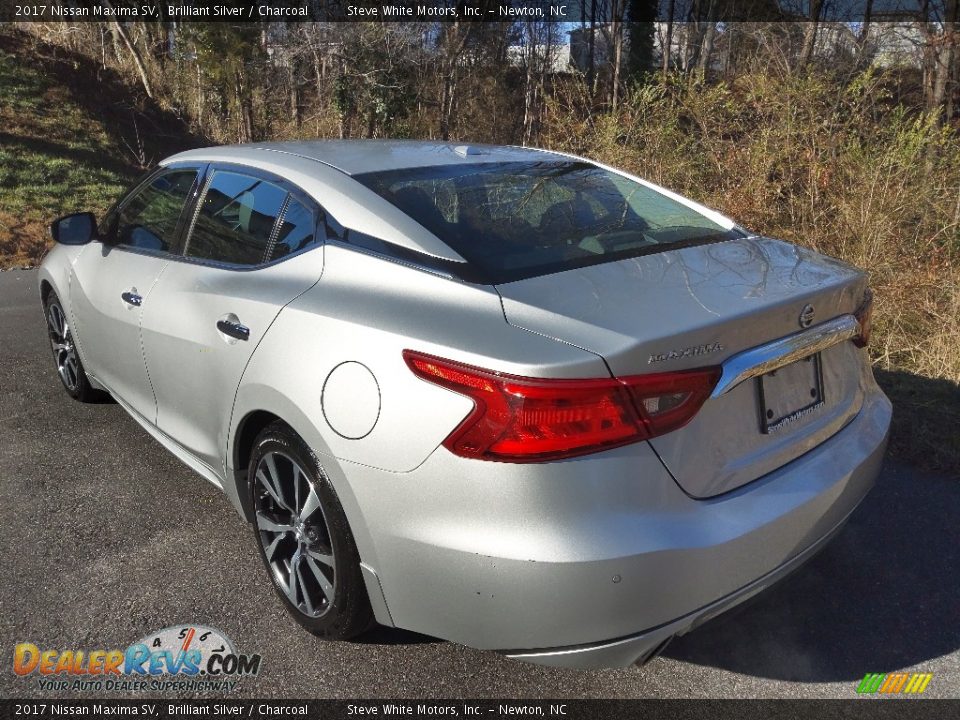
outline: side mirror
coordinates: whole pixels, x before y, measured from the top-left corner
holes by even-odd
[[[51,223],[50,230],[53,240],[58,243],[66,245],[83,245],[88,243],[97,236],[97,223],[94,215],[90,211],[68,215],[60,218]]]

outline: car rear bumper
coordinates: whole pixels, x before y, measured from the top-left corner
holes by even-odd
[[[645,658],[662,643],[761,591],[810,557],[840,528],[872,486],[882,464],[891,414],[890,404],[871,379],[861,410],[845,428],[810,452],[748,485],[708,500],[693,500],[678,487],[645,443],[580,459],[535,466],[486,463],[456,458],[441,448],[416,471],[388,476],[369,469],[353,468],[350,483],[364,512],[371,543],[360,553],[379,578],[390,622],[396,626],[539,663],[578,667],[623,666]]]
[[[805,550],[772,571],[734,592],[708,605],[666,624],[627,637],[605,642],[562,648],[522,651],[504,651],[505,655],[514,659],[545,665],[583,669],[598,669],[628,666],[653,659],[669,642],[673,637],[684,634],[765,590],[799,568],[826,546],[843,527],[852,512],[829,532]]]

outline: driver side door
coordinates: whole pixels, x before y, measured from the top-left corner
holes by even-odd
[[[151,423],[156,422],[156,402],[143,354],[140,336],[141,317],[144,308],[151,300],[151,291],[178,245],[184,208],[195,189],[199,172],[197,167],[162,168],[124,198],[104,220],[100,241],[88,244],[71,269],[70,297],[81,357],[88,373],[117,398]]]

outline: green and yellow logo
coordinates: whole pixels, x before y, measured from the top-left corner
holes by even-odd
[[[919,694],[924,692],[933,677],[933,673],[867,673],[855,691],[859,694],[871,694],[875,693],[888,694]]]

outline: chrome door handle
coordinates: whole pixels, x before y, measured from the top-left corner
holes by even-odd
[[[219,320],[216,325],[218,330],[224,334],[237,339],[245,341],[249,339],[250,332],[249,328],[237,322],[233,322],[225,320]]]
[[[138,294],[131,292],[123,292],[121,295],[122,300],[128,304],[137,307],[141,306],[143,298]]]

